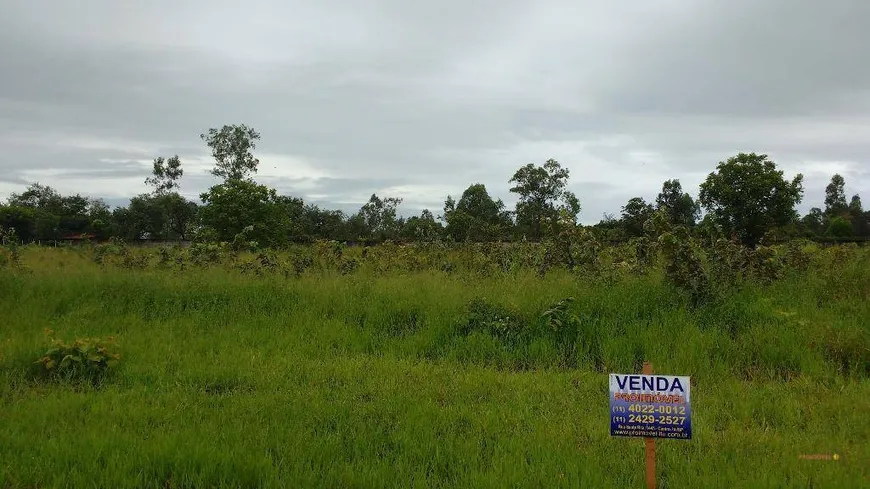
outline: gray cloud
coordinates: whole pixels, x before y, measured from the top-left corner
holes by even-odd
[[[468,184],[480,182],[511,206],[508,179],[518,166],[554,157],[572,170],[572,188],[584,202],[583,221],[592,223],[637,194],[652,200],[664,179],[677,177],[692,192],[718,162],[741,150],[769,153],[790,176],[801,171],[807,176],[805,208],[822,203],[824,185],[835,170],[844,174],[850,193],[870,194],[870,117],[870,65],[862,61],[870,36],[863,23],[870,15],[870,5],[862,0],[819,2],[809,0],[620,2],[616,4],[560,0],[405,2],[400,0],[236,3],[218,1],[64,2],[0,0],[0,147],[0,194],[18,191],[24,182],[37,180],[60,189],[120,199],[141,193],[152,157],[179,154],[185,163],[183,194],[194,197],[214,183],[200,133],[225,123],[247,123],[262,132],[260,181],[307,200],[344,209],[358,207],[372,192],[403,197],[405,210],[439,209],[447,194],[459,195]]]

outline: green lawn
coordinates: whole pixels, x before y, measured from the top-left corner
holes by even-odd
[[[635,372],[646,359],[659,373],[692,376],[693,440],[658,442],[658,487],[870,487],[870,286],[866,259],[834,273],[797,274],[768,286],[751,286],[724,301],[693,309],[655,274],[606,282],[555,270],[542,279],[530,271],[479,277],[464,273],[420,272],[375,274],[363,269],[349,276],[314,272],[295,279],[276,275],[253,277],[222,269],[153,270],[101,269],[73,251],[29,249],[24,256],[30,272],[0,271],[0,487],[643,487],[643,440],[609,437],[608,374]],[[116,370],[98,386],[37,378],[32,364],[47,348],[45,327],[65,338],[115,335],[123,358]],[[569,363],[538,317],[551,303],[570,296],[582,325],[578,349]],[[515,314],[529,332],[511,340],[468,325],[468,304],[476,298]],[[801,455],[837,453],[840,460],[802,460]]]

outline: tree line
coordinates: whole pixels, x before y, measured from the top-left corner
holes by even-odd
[[[261,135],[245,124],[213,128],[201,136],[216,161],[211,173],[222,181],[201,194],[199,203],[186,199],[178,192],[184,172],[178,156],[155,158],[151,175],[144,180],[151,190],[132,198],[129,205],[111,209],[103,200],[75,195],[63,196],[50,187],[34,183],[21,193],[14,193],[0,209],[0,226],[14,230],[23,242],[52,241],[85,235],[97,239],[116,237],[131,241],[146,239],[162,240],[231,241],[239,235],[268,247],[320,239],[376,242],[385,240],[478,242],[544,239],[558,234],[564,227],[576,227],[581,208],[580,199],[567,189],[570,171],[553,158],[540,165],[530,163],[518,169],[508,181],[519,200],[512,211],[499,199],[494,199],[482,183],[471,184],[457,199],[448,195],[439,216],[427,209],[406,219],[396,212],[403,199],[374,195],[354,214],[322,208],[255,182],[259,161],[253,154]],[[678,179],[666,180],[653,203],[636,196],[628,200],[617,216],[608,214],[592,228],[604,239],[616,241],[643,236],[653,215],[659,213],[675,225],[694,230],[711,229],[752,247],[770,233],[781,239],[801,237],[870,238],[870,211],[864,211],[859,194],[847,199],[843,176],[835,174],[826,188],[823,209],[815,207],[803,217],[795,209],[804,197],[803,176],[799,174],[789,181],[766,154],[741,153],[719,163],[700,186],[697,200],[683,189]]]

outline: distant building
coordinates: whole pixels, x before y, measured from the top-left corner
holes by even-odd
[[[90,233],[71,233],[63,236],[60,241],[62,241],[68,244],[85,243],[92,243],[97,241],[97,235]]]

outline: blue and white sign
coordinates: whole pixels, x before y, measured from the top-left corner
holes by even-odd
[[[610,402],[611,436],[648,437],[654,438],[691,439],[690,377],[682,376],[627,374],[610,374]]]

